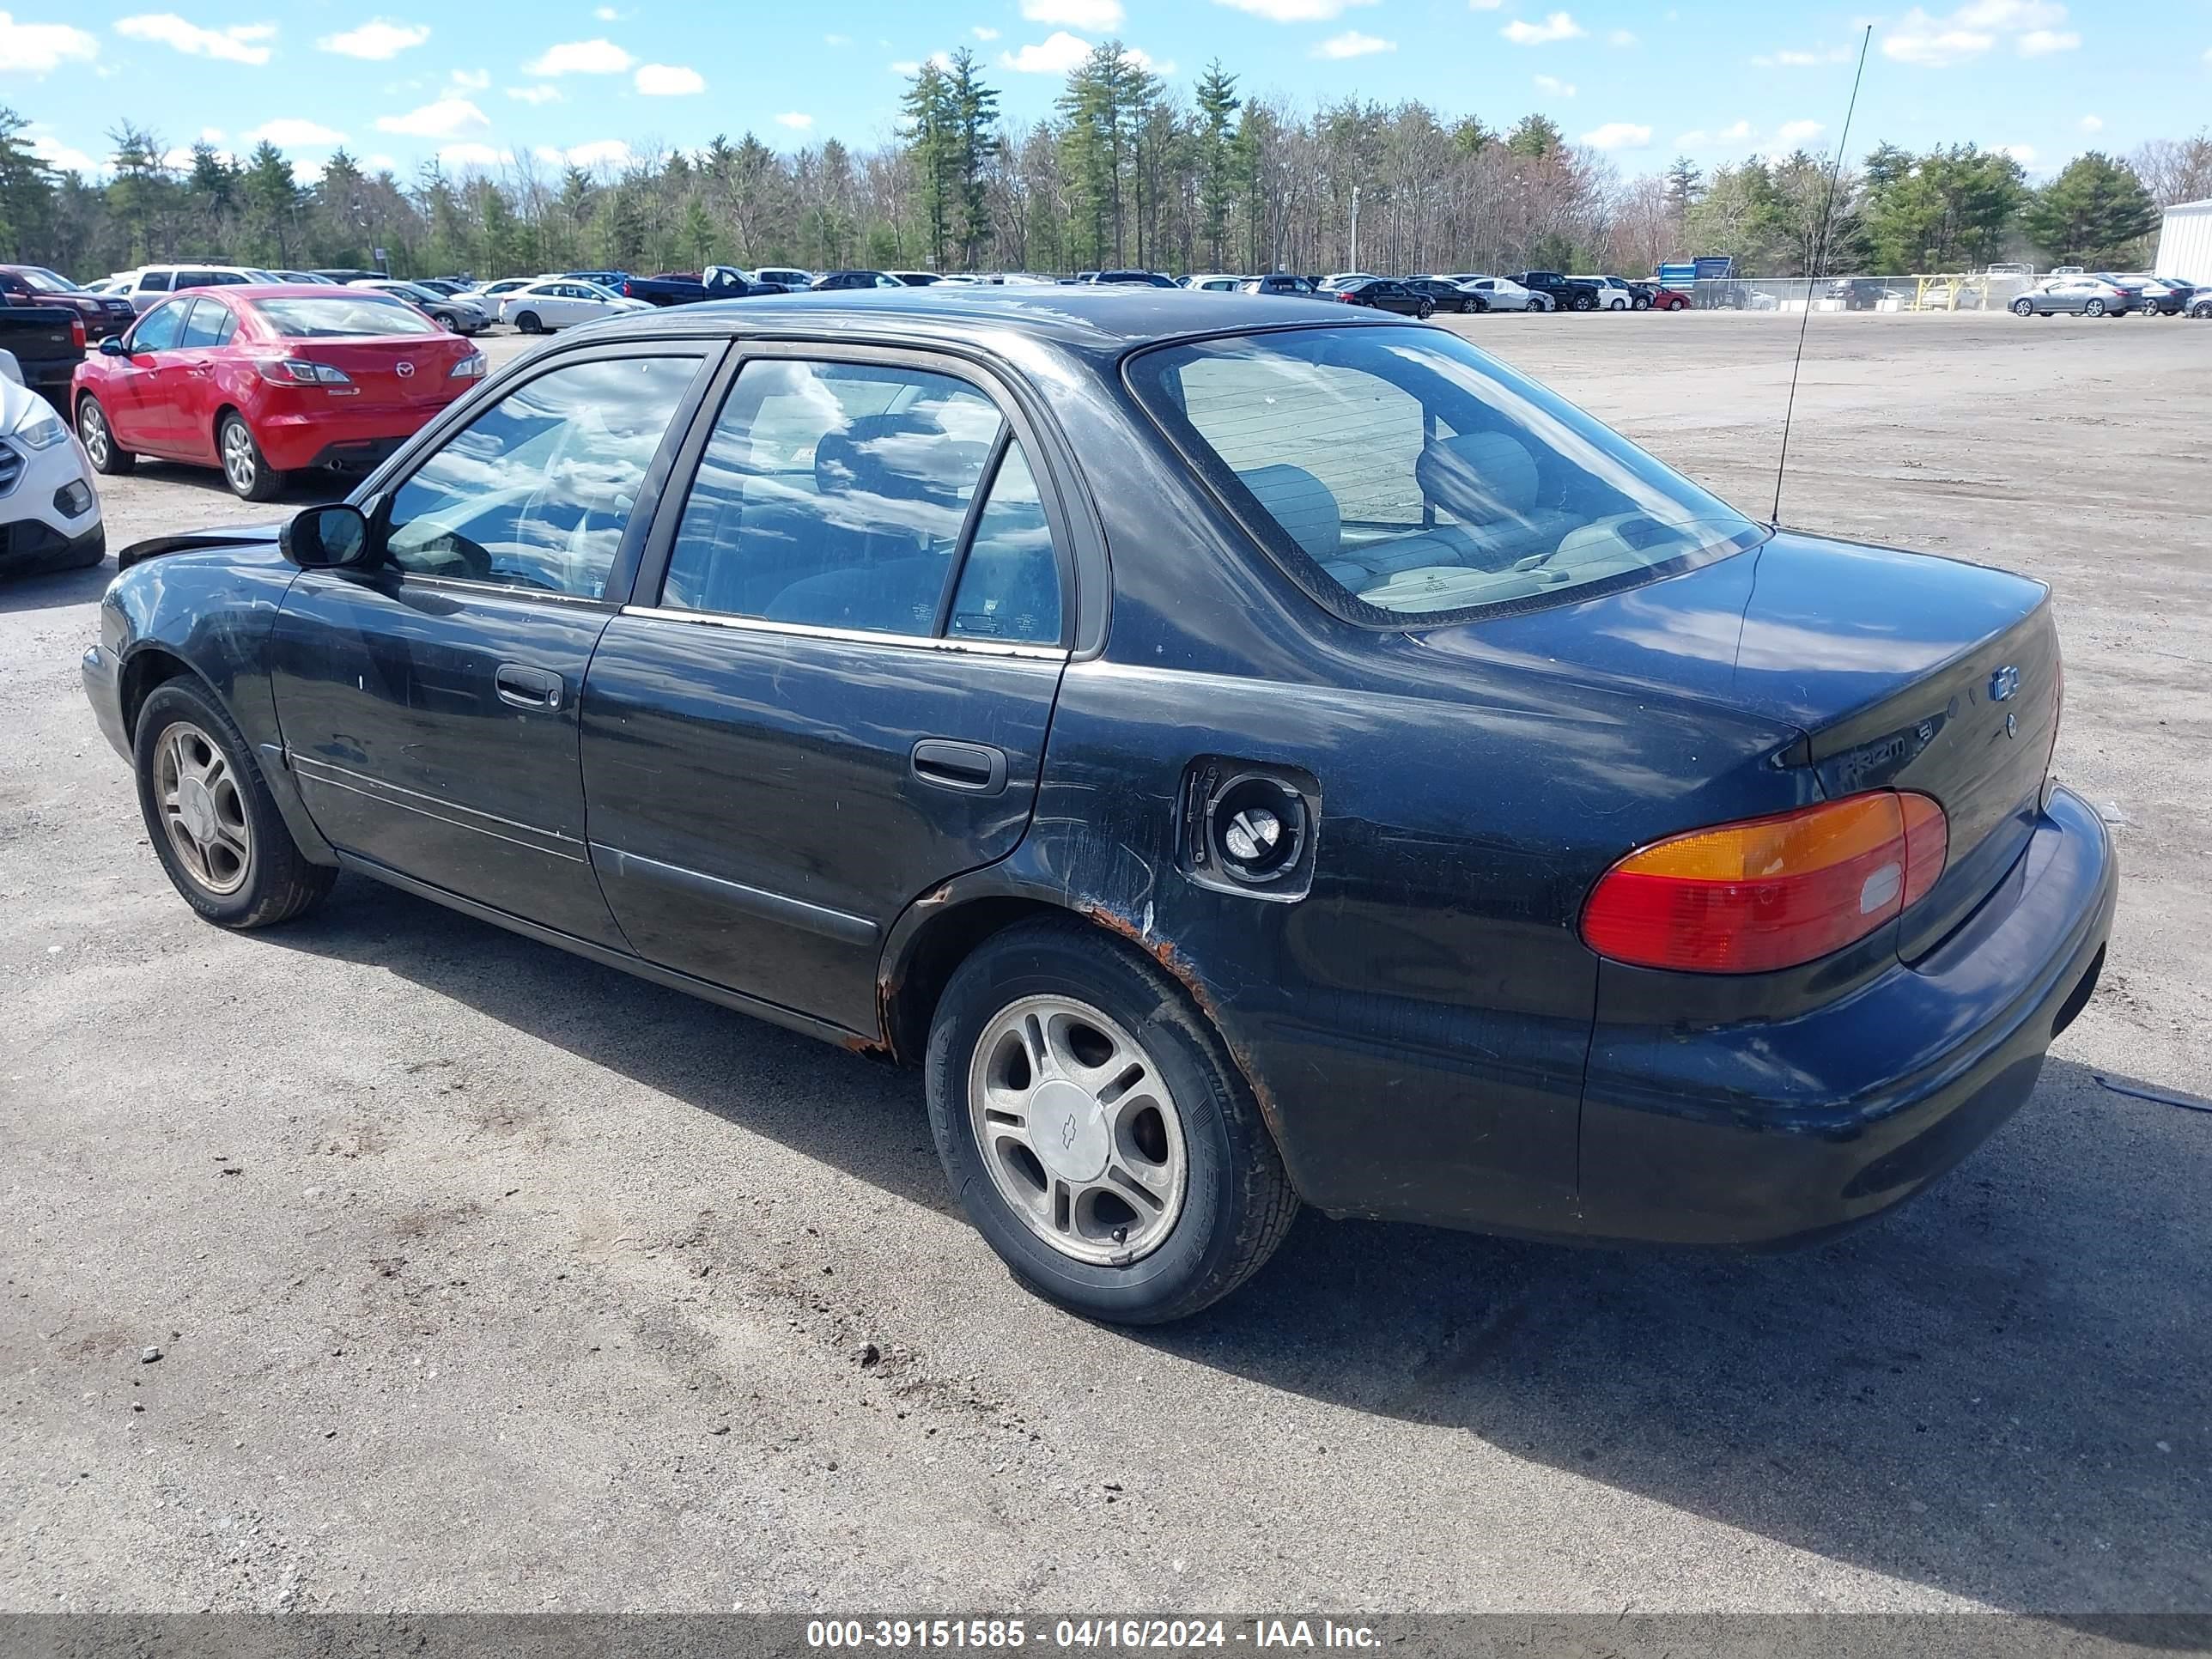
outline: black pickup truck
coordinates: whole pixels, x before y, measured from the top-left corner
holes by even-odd
[[[1535,270],[1521,272],[1511,279],[1546,298],[1552,310],[1594,311],[1601,301],[1598,286],[1553,271]]]
[[[0,348],[15,355],[25,385],[42,392],[58,404],[66,404],[73,372],[83,359],[86,343],[85,323],[75,311],[58,306],[0,306]]]
[[[738,268],[718,265],[708,267],[700,276],[670,274],[652,277],[629,276],[622,281],[617,290],[623,297],[640,300],[659,307],[694,303],[711,300],[766,296],[790,292],[783,284],[757,281]]]

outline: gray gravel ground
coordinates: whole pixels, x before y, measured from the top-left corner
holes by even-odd
[[[202,926],[169,891],[146,845],[125,769],[95,732],[76,678],[104,574],[0,586],[0,1608],[1109,1608],[2203,1610],[2212,1607],[2212,1318],[2206,1317],[2212,1116],[2108,1091],[2098,1075],[2212,1095],[2212,715],[2210,327],[2179,321],[1820,316],[1813,323],[1785,517],[1793,522],[2014,566],[2057,586],[2069,659],[2062,772],[2118,815],[2126,880],[2110,971],[2025,1112],[1936,1192],[1879,1225],[1808,1253],[1753,1259],[1580,1252],[1307,1217],[1270,1268],[1212,1316],[1149,1336],[1083,1325],[1020,1293],[947,1203],[913,1079],[356,881],[307,922],[248,938]],[[1474,319],[1462,325],[1752,510],[1765,511],[1794,325],[1768,317]],[[112,538],[251,517],[207,475],[158,466],[104,489]]]

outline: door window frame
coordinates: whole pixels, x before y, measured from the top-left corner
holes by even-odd
[[[439,589],[617,611],[633,597],[642,550],[658,520],[672,466],[705,402],[722,380],[728,343],[694,337],[599,343],[554,351],[533,360],[509,379],[483,383],[486,395],[467,394],[452,403],[349,496],[349,502],[363,510],[380,537],[389,532],[389,509],[398,491],[453,440],[490,410],[549,374],[588,362],[669,356],[692,360],[698,366],[683,398],[679,400],[644,475],[603,591],[597,598],[459,577],[411,571],[381,561],[362,570],[336,572],[343,580]]]
[[[665,492],[640,568],[633,600],[623,607],[623,614],[765,634],[829,639],[892,648],[1066,660],[1096,654],[1103,647],[1106,621],[1103,537],[1073,513],[1063,483],[1072,464],[1011,383],[987,365],[963,355],[914,348],[817,340],[750,338],[736,341],[679,453],[673,486]],[[995,406],[1002,422],[964,514],[957,567],[949,572],[932,635],[909,635],[776,621],[660,605],[665,579],[690,495],[723,412],[747,363],[779,361],[826,363],[935,374],[969,386]],[[983,508],[1012,441],[1023,444],[1049,528],[1060,586],[1061,631],[1057,644],[1032,643],[943,634]]]

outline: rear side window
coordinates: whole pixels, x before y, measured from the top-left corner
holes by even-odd
[[[1049,531],[1032,473],[994,403],[967,381],[928,371],[866,364],[763,360],[746,365],[720,416],[688,500],[671,555],[662,605],[769,621],[921,637],[937,635],[1055,643],[1061,635],[1059,578]]]
[[[1443,330],[1325,326],[1176,344],[1139,355],[1127,369],[1133,391],[1173,440],[1282,563],[1316,598],[1357,622],[1430,622],[1502,605],[1522,606],[1638,582],[1757,544],[1765,531],[1571,406]]]
[[[235,331],[235,319],[227,307],[214,301],[203,299],[193,303],[189,318],[179,337],[178,346],[184,349],[212,349],[227,343]]]
[[[139,292],[167,292],[170,288],[170,273],[166,270],[155,271],[149,271],[142,274],[136,287]]]

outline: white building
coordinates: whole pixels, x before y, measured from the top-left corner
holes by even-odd
[[[2154,268],[2154,274],[2201,283],[2212,282],[2212,198],[2167,207],[2165,210]]]

